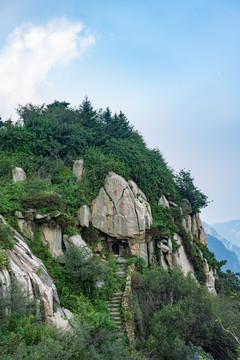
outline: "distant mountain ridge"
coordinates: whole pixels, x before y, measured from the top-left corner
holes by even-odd
[[[207,234],[211,235],[219,240],[223,243],[226,248],[227,249],[234,252],[237,256],[240,262],[240,246],[238,246],[234,244],[230,241],[224,237],[219,234],[213,227],[204,222],[203,223],[204,229],[206,234]]]
[[[231,221],[215,223],[216,224],[211,225],[221,236],[229,241],[235,245],[239,247],[240,247],[240,220],[231,220]]]
[[[219,261],[223,260],[227,260],[227,263],[222,268],[223,271],[230,270],[233,272],[240,272],[240,248],[233,244],[229,241],[220,236],[213,227],[204,222],[203,223],[204,229],[207,237],[208,247],[210,251],[214,252],[215,255],[217,260]]]

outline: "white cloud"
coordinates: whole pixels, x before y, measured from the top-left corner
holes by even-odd
[[[63,18],[53,20],[42,26],[38,26],[31,24],[24,24],[14,29],[7,39],[0,53],[0,114],[3,115],[3,119],[12,115],[15,107],[19,104],[25,104],[28,102],[41,102],[37,93],[37,88],[46,83],[48,73],[58,64],[68,64],[74,59],[79,57],[95,44],[95,37],[85,31],[82,22],[73,22]]]

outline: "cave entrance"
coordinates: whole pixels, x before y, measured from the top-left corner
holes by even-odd
[[[119,244],[118,243],[114,243],[112,246],[112,251],[115,255],[119,255],[120,249]]]

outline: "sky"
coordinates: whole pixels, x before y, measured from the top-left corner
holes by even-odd
[[[202,219],[209,224],[231,220],[240,219],[240,82],[240,2],[236,0],[163,0],[67,0],[0,0],[0,114],[3,120],[10,118],[17,120],[17,105],[50,103],[56,100],[69,102],[73,107],[79,105],[86,95],[96,109],[109,107],[113,112],[122,110],[133,125],[143,136],[149,148],[159,148],[169,166],[177,172],[184,168],[191,171],[196,186],[209,197],[210,203],[202,212]]]

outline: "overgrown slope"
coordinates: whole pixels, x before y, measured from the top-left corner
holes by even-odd
[[[214,257],[197,238],[192,238],[182,224],[184,214],[180,213],[180,207],[185,197],[190,202],[192,213],[196,214],[203,207],[207,205],[207,197],[195,187],[189,171],[182,171],[177,175],[169,168],[158,149],[150,150],[139,133],[132,127],[123,113],[112,114],[110,110],[95,110],[87,98],[77,109],[72,109],[66,102],[58,102],[45,106],[37,106],[29,105],[19,108],[19,123],[13,124],[10,120],[0,123],[0,212],[11,225],[17,228],[16,210],[21,211],[26,215],[29,208],[36,209],[38,214],[53,214],[57,210],[62,212],[54,221],[64,230],[64,234],[72,235],[79,231],[76,214],[82,204],[90,205],[98,193],[109,171],[113,171],[128,180],[132,179],[146,195],[151,205],[154,221],[152,230],[154,235],[172,238],[177,231],[182,237],[184,247],[188,257],[192,259],[193,266],[199,281],[204,283],[203,265],[205,256],[211,268],[220,269]],[[45,327],[34,311],[27,310],[23,313],[12,306],[13,315],[4,319],[0,328],[0,347],[8,359],[12,359],[18,355],[25,359],[35,358],[37,353],[43,359],[53,358],[60,359],[138,359],[137,355],[132,356],[115,342],[114,329],[108,315],[106,303],[118,282],[115,262],[111,258],[105,266],[96,256],[90,262],[75,251],[66,252],[66,264],[62,265],[48,253],[48,248],[43,246],[38,229],[29,244],[35,254],[43,260],[50,274],[55,280],[62,305],[74,312],[78,320],[73,343],[69,334],[64,335]],[[181,360],[188,353],[204,355],[203,349],[197,351],[196,346],[200,345],[215,356],[217,344],[212,350],[209,342],[214,339],[213,331],[218,309],[213,311],[214,304],[209,294],[191,279],[184,280],[182,275],[156,269],[145,269],[141,259],[134,259],[142,265],[142,275],[136,274],[135,292],[137,304],[135,318],[137,326],[138,336],[143,338],[139,348],[140,354],[143,350],[148,358],[171,359],[170,347],[175,354],[180,347],[183,354]],[[234,292],[238,285],[237,278],[226,276],[223,282],[219,282],[219,292]],[[231,336],[219,331],[227,349],[222,356],[234,357],[236,346]],[[77,179],[72,172],[72,166],[75,159],[84,159],[84,174],[80,184]],[[14,183],[12,179],[12,170],[15,166],[23,168],[27,174],[27,181]],[[211,316],[211,321],[201,324],[202,318],[198,314],[200,307],[197,303],[200,295],[206,310]],[[2,267],[10,267],[4,253],[12,244],[6,246],[0,235],[0,255],[3,259]],[[94,245],[98,240],[98,233],[92,227],[82,230]],[[180,342],[175,343],[167,330],[169,321],[173,330],[175,322],[178,327],[176,335]],[[158,202],[161,195],[166,195],[169,201],[174,205],[170,208],[160,206]],[[149,295],[155,308],[147,314],[153,323],[144,323],[143,318],[148,310]],[[102,275],[106,284],[102,289],[96,288],[96,282]],[[157,336],[160,329],[163,333],[165,350],[160,349],[162,345]],[[230,314],[227,325],[231,326],[232,306],[227,304]],[[186,295],[191,290],[194,295],[194,299]],[[159,294],[167,301],[163,304],[159,299]],[[233,307],[239,310],[239,304],[236,300]],[[177,245],[173,242],[173,251],[177,250]],[[186,287],[184,291],[178,288],[182,285]],[[163,325],[159,329],[158,318]],[[158,279],[153,284],[151,278]],[[186,308],[193,301],[192,307]],[[235,328],[240,329],[239,323]]]

